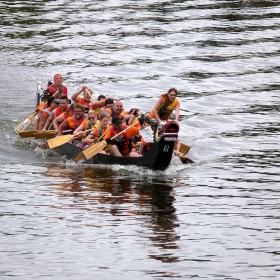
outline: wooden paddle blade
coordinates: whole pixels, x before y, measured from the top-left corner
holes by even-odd
[[[84,155],[86,159],[90,159],[91,158],[101,151],[106,147],[107,143],[104,139],[103,141],[97,143],[89,147],[83,151],[83,155]]]
[[[191,148],[187,145],[183,143],[182,142],[179,150],[179,151],[185,155],[187,154],[190,149]]]
[[[76,161],[74,162],[78,162],[86,159],[82,151],[81,153],[80,153],[76,156],[74,160]]]
[[[185,157],[180,157],[181,162],[184,164],[188,163],[192,164],[196,164],[194,161],[189,158],[184,156]]]
[[[27,131],[19,132],[18,135],[22,138],[26,138],[33,137],[34,135],[34,133],[39,133],[39,131],[35,130],[29,130],[31,131]]]
[[[61,136],[60,136],[47,140],[48,145],[50,149],[60,146],[70,141],[76,137],[76,135],[63,135]]]
[[[42,132],[34,133],[34,137],[37,139],[50,138],[54,136],[55,135],[55,131],[44,131],[46,132]]]
[[[195,164],[195,162],[189,158],[184,156],[184,154],[180,152],[178,153],[180,154],[176,154],[175,150],[174,149],[174,154],[179,157],[182,163],[184,164],[188,163]]]
[[[18,135],[20,131],[21,132],[22,132],[26,130],[32,122],[34,118],[37,114],[38,113],[34,113],[32,114],[26,118],[15,127],[14,130]]]

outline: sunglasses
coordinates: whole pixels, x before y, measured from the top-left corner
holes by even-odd
[[[88,117],[89,120],[94,120],[96,118],[94,117]]]

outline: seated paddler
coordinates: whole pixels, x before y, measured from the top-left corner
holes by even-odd
[[[111,148],[109,152],[111,155],[120,156],[118,157],[127,156],[134,157],[138,157],[142,156],[139,153],[132,151],[133,146],[132,145],[132,137],[138,135],[139,131],[139,130],[144,128],[143,123],[144,123],[143,119],[139,118],[140,127],[131,126],[126,130],[125,130],[128,126],[123,122],[121,118],[115,116],[112,120],[112,125],[108,132],[105,134],[104,139],[109,144],[111,144]],[[116,135],[120,133],[120,135]]]
[[[71,129],[73,133],[87,118],[87,114],[85,114],[85,110],[84,106],[78,103],[75,103],[73,107],[73,116],[67,118],[59,125],[58,130],[58,136],[59,136],[63,135],[63,131],[66,130]]]

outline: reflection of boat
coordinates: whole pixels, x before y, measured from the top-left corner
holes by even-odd
[[[91,164],[109,164],[130,165],[134,165],[146,167],[153,170],[165,170],[169,165],[171,161],[175,142],[178,137],[179,126],[176,122],[170,121],[165,124],[158,130],[157,141],[150,144],[150,150],[140,157],[120,157],[103,154],[99,153],[90,159],[84,161],[84,163]],[[78,147],[68,143],[67,143],[55,148],[56,152],[67,157],[71,159],[76,159],[74,158],[84,150]]]

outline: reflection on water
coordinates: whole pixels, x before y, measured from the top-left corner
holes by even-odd
[[[46,175],[52,178],[58,176],[67,180],[52,187],[51,192],[62,198],[58,204],[51,206],[57,208],[73,208],[85,211],[92,211],[96,214],[109,213],[116,217],[135,216],[135,219],[145,221],[137,231],[145,236],[147,231],[151,231],[150,244],[164,250],[171,251],[162,255],[158,250],[154,255],[150,253],[148,257],[167,262],[174,262],[179,261],[176,255],[176,249],[180,249],[176,243],[179,238],[173,228],[180,226],[175,222],[177,221],[176,210],[173,204],[175,199],[172,195],[174,182],[167,180],[164,181],[156,179],[152,182],[147,183],[123,178],[123,174],[117,174],[111,170],[84,168],[78,171],[68,170],[60,166],[51,165],[47,170]]]

